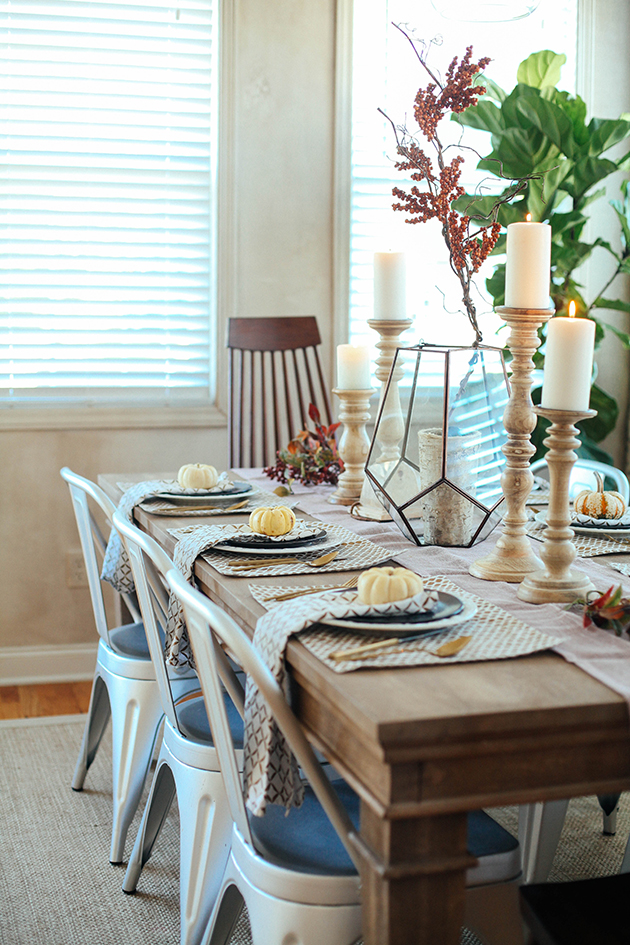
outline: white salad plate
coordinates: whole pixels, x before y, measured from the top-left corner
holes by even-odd
[[[452,595],[441,592],[437,592],[439,600],[446,603],[457,601],[463,605],[461,610],[450,616],[441,617],[438,612],[433,619],[425,618],[414,622],[412,613],[406,616],[401,613],[399,621],[395,621],[391,615],[383,618],[382,622],[373,619],[363,621],[359,616],[355,619],[327,617],[318,622],[325,625],[348,630],[356,630],[377,635],[406,634],[424,634],[425,628],[427,635],[436,631],[453,627],[471,620],[475,615],[477,608],[475,602],[465,601],[460,601]]]
[[[614,520],[594,519],[571,512],[571,527],[577,534],[596,537],[604,535],[610,537],[625,537],[630,536],[630,516],[626,513],[622,519]],[[546,520],[547,512],[544,510],[536,514],[535,519],[538,523],[546,524]]]
[[[234,483],[234,486],[218,489],[217,488],[205,490],[201,489],[192,491],[184,494],[164,493],[157,494],[156,497],[170,502],[175,505],[190,506],[197,504],[208,504],[208,500],[217,501],[224,501],[229,504],[249,494],[253,491],[252,485],[248,483]]]
[[[216,550],[243,555],[297,556],[312,552],[317,555],[340,545],[339,538],[331,536],[320,526],[315,526],[305,523],[303,527],[295,526],[287,535],[270,538],[268,542],[258,542],[250,544],[228,543],[228,540],[214,546]],[[244,536],[250,536],[254,538],[255,534],[247,525],[243,523],[233,537]],[[317,538],[323,531],[322,539]]]

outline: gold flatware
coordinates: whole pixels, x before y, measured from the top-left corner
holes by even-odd
[[[381,655],[380,651],[386,648],[412,641],[421,637],[423,632],[405,637],[396,637],[367,644],[345,650],[338,650],[328,655],[334,661],[363,659]],[[446,642],[435,650],[425,649],[425,651],[441,658],[445,658],[455,655],[463,649],[473,637],[463,636],[455,640]]]
[[[249,498],[243,501],[227,507],[219,506],[204,506],[200,505],[190,506],[177,506],[180,508],[194,509],[196,511],[207,511],[214,510],[227,512],[239,509],[248,504]]]
[[[330,588],[312,588],[292,591],[273,596],[266,600],[277,602],[288,600],[302,596],[321,593],[331,590],[354,589],[358,583],[358,575],[349,579],[346,583]]]
[[[314,559],[310,559],[286,557],[254,559],[248,562],[240,562],[230,565],[231,570],[249,570],[256,568],[298,563],[302,564],[306,564],[312,567],[320,567],[332,561],[339,553],[341,549],[337,549]]]

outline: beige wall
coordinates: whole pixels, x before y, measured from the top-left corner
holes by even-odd
[[[630,62],[627,52],[627,39],[630,34],[630,2],[626,0],[583,0],[579,10],[584,20],[585,47],[581,56],[582,68],[578,80],[578,90],[588,104],[589,117],[616,118],[630,111]],[[628,422],[628,381],[630,373],[630,352],[609,332],[596,354],[599,386],[617,399],[620,411],[618,426],[601,445],[613,456],[616,465],[626,469],[630,461],[627,450]],[[615,213],[607,201],[611,199],[620,199],[619,182],[628,175],[616,174],[606,181],[606,196],[589,207],[591,218],[588,233],[589,241],[599,236],[611,243],[616,250],[620,250],[619,227]],[[579,276],[587,288],[586,296],[590,300],[597,296],[614,270],[610,255],[604,249],[597,249]],[[626,332],[630,332],[630,314],[596,309],[595,314],[602,320]],[[630,299],[629,277],[622,276],[606,291],[606,297]],[[606,154],[618,159],[629,150],[625,141],[621,146]]]
[[[234,44],[225,54],[233,59],[235,96],[228,117],[233,123],[233,164],[225,169],[224,180],[232,175],[234,219],[226,222],[234,237],[233,252],[223,243],[223,270],[232,280],[232,290],[223,288],[227,306],[220,315],[316,314],[324,336],[323,353],[326,364],[330,364],[332,276],[331,272],[334,48],[334,0],[238,0],[226,6],[234,17]],[[207,460],[224,467],[227,457],[225,428],[51,429],[59,420],[53,416],[45,429],[4,429],[0,415],[0,451],[3,473],[0,493],[2,606],[0,610],[0,647],[82,643],[95,639],[87,591],[67,588],[65,572],[66,552],[80,548],[66,486],[58,475],[63,464],[92,479],[100,472],[123,472],[177,469],[183,462]],[[223,345],[223,328],[218,325],[219,346]]]
[[[234,24],[234,41],[224,53],[233,85],[232,104],[224,115],[229,132],[229,153],[224,158],[222,183],[225,199],[222,218],[220,275],[220,315],[316,314],[322,331],[324,361],[329,371],[333,341],[333,175],[335,42],[335,0],[226,0],[226,9]],[[222,466],[226,460],[225,427],[183,428],[180,423],[166,428],[98,429],[86,428],[3,430],[0,415],[0,453],[4,478],[0,494],[2,607],[0,611],[0,647],[76,644],[95,639],[87,591],[68,589],[65,577],[65,554],[79,546],[67,491],[58,474],[64,464],[91,478],[100,473],[176,469],[181,463],[207,459]],[[594,10],[596,65],[590,78],[594,113],[608,117],[630,109],[628,67],[624,41],[630,33],[630,3],[613,0],[584,0],[583,7]],[[613,341],[599,356],[602,386],[619,397],[624,413],[627,409],[628,355]],[[609,443],[619,463],[624,460],[624,425]],[[225,363],[220,364],[221,402],[225,403]],[[588,281],[596,287],[599,273],[591,268]],[[607,48],[610,34],[618,37],[615,49]],[[218,328],[219,348],[224,341],[221,323]],[[625,325],[626,319],[612,316]]]

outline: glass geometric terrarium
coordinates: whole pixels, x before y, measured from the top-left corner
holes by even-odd
[[[500,479],[505,460],[502,448],[507,441],[502,417],[509,398],[509,386],[502,350],[490,346],[450,347],[422,343],[414,347],[397,349],[385,394],[378,415],[365,469],[377,497],[404,535],[417,544],[432,545],[470,546],[486,537],[501,520],[503,496]]]

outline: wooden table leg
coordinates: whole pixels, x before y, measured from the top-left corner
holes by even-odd
[[[363,932],[365,945],[458,945],[463,923],[465,888],[465,870],[476,862],[466,850],[467,817],[465,813],[450,814],[441,816],[390,820],[381,818],[364,802],[361,809],[361,836],[364,843],[364,866],[362,870]]]

